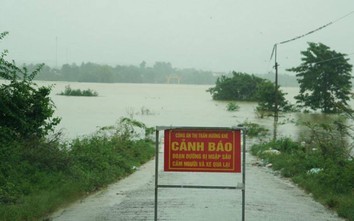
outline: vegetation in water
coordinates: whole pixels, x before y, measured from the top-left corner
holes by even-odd
[[[213,100],[224,100],[245,101],[257,101],[257,89],[260,84],[265,81],[265,80],[254,75],[250,75],[245,73],[233,72],[232,77],[221,76],[217,80],[215,86],[210,88],[207,90],[212,96]]]
[[[245,101],[249,101],[258,102],[257,110],[260,114],[260,116],[268,115],[272,115],[275,109],[275,102],[277,99],[277,105],[278,111],[286,112],[294,110],[293,106],[285,99],[285,94],[279,88],[275,90],[276,89],[274,84],[268,80],[263,79],[254,75],[250,75],[245,73],[233,72],[233,76],[231,77],[222,76],[217,79],[215,86],[210,88],[207,90],[212,96],[213,100],[222,100]],[[275,91],[277,91],[277,97],[275,97]]]
[[[94,96],[98,96],[98,92],[95,91],[91,89],[82,90],[80,89],[73,89],[69,86],[71,85],[67,85],[64,91],[58,94],[58,95],[71,96],[90,96],[88,97]]]
[[[318,44],[310,42],[306,51],[302,51],[302,63],[297,67],[289,69],[289,71],[295,72],[300,86],[300,94],[295,97],[299,106],[303,108],[309,108],[312,110],[320,110],[324,113],[333,113],[348,112],[350,108],[347,103],[350,99],[352,84],[351,82],[352,76],[351,77],[352,66],[348,61],[345,54],[339,53],[329,48],[329,47],[321,43]]]
[[[279,85],[277,90],[276,91],[275,86],[272,82],[268,81],[265,81],[259,85],[256,96],[258,104],[256,108],[256,112],[258,116],[262,118],[266,116],[273,116],[274,113],[276,109],[276,104],[275,104],[277,101],[277,108],[278,112],[296,112],[297,110],[294,105],[290,104],[285,98],[286,93],[283,93],[281,89],[280,91]]]
[[[234,111],[238,111],[240,108],[240,106],[234,102],[230,102],[228,103],[226,109],[227,107],[227,111],[234,112]]]

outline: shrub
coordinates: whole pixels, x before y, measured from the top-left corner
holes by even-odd
[[[315,198],[327,206],[336,210],[340,216],[353,220],[354,216],[352,210],[354,202],[353,192],[354,188],[354,160],[324,155],[321,149],[307,149],[302,145],[287,138],[284,138],[279,140],[260,144],[253,145],[251,148],[251,153],[261,158],[267,163],[271,163],[274,170],[279,170],[283,176],[292,178],[294,182],[298,183],[302,187],[313,194]],[[280,151],[280,154],[269,154],[266,150],[272,149]]]
[[[97,92],[90,89],[83,90],[79,89],[71,89],[70,85],[67,85],[65,88],[64,92],[59,93],[58,95],[73,96],[98,96],[98,94]]]
[[[128,133],[112,132],[126,127],[120,125],[129,124],[125,121],[113,127],[107,127],[88,137],[78,138],[69,143],[61,144],[55,140],[47,141],[43,140],[25,141],[13,141],[6,144],[0,143],[0,220],[38,220],[46,214],[53,212],[56,208],[109,184],[131,173],[139,166],[152,158],[155,152],[154,145],[150,140],[143,138],[138,140],[135,136],[136,132]],[[144,124],[131,120],[138,126]],[[103,133],[107,129],[110,133]]]
[[[154,154],[154,150],[152,141],[142,137],[139,139],[136,137],[137,133],[135,133],[136,127],[142,127],[144,124],[140,122],[124,118],[115,126],[101,128],[94,136],[74,140],[70,146],[71,151],[69,152],[72,159],[72,177],[82,177],[82,183],[86,191],[91,191],[113,181],[130,173],[133,172],[133,168],[138,166],[150,159]]]
[[[335,161],[340,161],[344,159],[348,159],[350,156],[350,152],[352,148],[352,144],[348,144],[348,137],[352,139],[352,128],[349,126],[347,126],[347,120],[342,116],[327,115],[323,116],[324,115],[319,116],[313,115],[311,116],[318,117],[317,122],[305,121],[300,123],[306,127],[304,139],[306,140],[306,144],[312,148],[317,148],[323,156],[325,158],[329,158]]]
[[[41,69],[42,65],[38,66],[32,73],[28,73],[27,68],[18,68],[15,63],[11,63],[5,60],[5,56],[7,55],[7,51],[5,51],[1,54],[0,61],[0,77],[10,82],[7,84],[2,84],[0,87],[0,139],[1,141],[14,139],[14,137],[21,138],[29,138],[34,137],[41,138],[48,134],[51,131],[53,131],[55,126],[59,124],[60,119],[53,116],[55,105],[49,97],[51,87],[39,87],[32,81],[35,76]],[[2,33],[0,36],[0,41],[6,34]]]
[[[265,128],[265,127],[258,124],[245,121],[242,125],[243,126],[247,128],[247,136],[251,137],[257,137],[261,138],[266,136],[267,135],[268,135],[269,130]]]
[[[240,108],[241,107],[234,102],[229,102],[227,105],[227,111],[238,111]]]

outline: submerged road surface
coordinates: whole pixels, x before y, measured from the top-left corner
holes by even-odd
[[[334,213],[315,201],[291,182],[287,180],[274,175],[266,168],[254,166],[255,158],[246,153],[246,198],[245,217],[247,221],[334,221],[343,220]],[[56,221],[131,221],[154,220],[155,161],[150,161],[141,167],[132,175],[84,199],[58,211],[52,215],[51,220]],[[240,190],[208,189],[163,189],[159,188],[158,195],[158,220],[195,221],[234,221],[241,220],[242,196]],[[162,153],[160,153],[160,163],[159,184],[211,185],[220,185],[234,186],[241,181],[241,175],[237,174],[189,173],[162,173]]]

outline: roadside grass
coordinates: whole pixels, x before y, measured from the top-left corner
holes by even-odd
[[[138,167],[152,158],[155,152],[153,142],[146,137],[138,137],[133,131],[136,126],[137,122],[124,119],[116,126],[103,128],[91,136],[76,139],[66,144],[62,144],[58,141],[15,141],[6,144],[0,143],[0,158],[1,162],[0,169],[0,220],[5,221],[39,220],[43,219],[60,207],[70,203],[86,195],[96,191],[134,172]],[[141,123],[138,129],[151,130]]]
[[[298,143],[286,137],[276,141],[272,141],[260,144],[256,144],[251,147],[251,153],[263,160],[264,164],[271,164],[273,169],[280,172],[282,176],[290,178],[307,192],[312,194],[315,199],[327,207],[336,211],[338,215],[351,221],[354,221],[354,161],[351,159],[327,157],[317,148],[309,149]]]

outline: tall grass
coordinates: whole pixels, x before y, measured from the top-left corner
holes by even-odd
[[[352,221],[354,220],[354,161],[350,158],[333,158],[333,156],[327,156],[318,148],[307,148],[303,145],[288,138],[284,138],[277,141],[253,145],[251,149],[251,153],[261,158],[267,163],[271,163],[274,170],[278,170],[283,176],[291,178],[294,182],[298,184],[308,192],[313,194],[314,198],[328,207],[337,211],[338,215]],[[270,149],[279,151],[281,154],[274,154]]]
[[[115,126],[103,128],[93,135],[88,137],[74,139],[71,143],[63,144],[59,140],[21,141],[14,141],[10,143],[0,143],[0,220],[6,221],[37,220],[53,212],[60,207],[122,178],[133,172],[135,168],[152,158],[154,154],[154,144],[148,137],[149,133],[138,138],[138,133],[134,133],[134,129],[142,129],[146,131],[152,131],[143,124],[132,120],[123,119]]]

